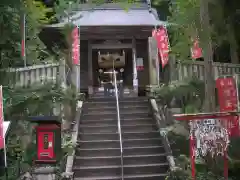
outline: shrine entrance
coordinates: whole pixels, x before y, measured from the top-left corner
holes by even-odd
[[[93,92],[104,92],[104,84],[109,83],[113,83],[111,72],[115,70],[117,74],[117,83],[121,85],[124,94],[129,94],[133,93],[133,85],[134,69],[137,69],[134,66],[135,55],[132,49],[132,43],[122,43],[119,41],[113,40],[105,41],[101,43],[92,44],[92,62],[93,84]]]

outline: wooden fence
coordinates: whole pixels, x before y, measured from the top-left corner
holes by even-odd
[[[204,80],[204,62],[200,61],[194,61],[196,62],[191,61],[187,62],[187,61],[176,64],[174,64],[171,68],[170,74],[171,78],[172,81],[177,80],[182,80],[188,78],[195,77],[201,80]],[[214,78],[216,79],[220,76],[225,75],[229,75],[240,74],[240,64],[223,63],[215,62],[214,62],[213,66],[213,70]]]

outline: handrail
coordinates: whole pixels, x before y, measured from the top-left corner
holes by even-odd
[[[123,155],[122,140],[122,136],[121,127],[120,116],[119,103],[118,90],[117,86],[116,73],[115,69],[113,68],[114,84],[115,93],[116,103],[117,113],[118,127],[119,137],[120,143],[121,159],[121,179],[124,180],[123,159]],[[113,63],[113,67],[114,67],[114,61]]]
[[[160,134],[162,138],[163,143],[165,151],[167,155],[167,159],[170,166],[170,170],[172,171],[177,168],[176,167],[175,162],[173,157],[171,148],[170,143],[167,136],[166,131],[165,133],[164,128],[166,128],[166,116],[164,112],[160,112],[163,111],[159,108],[157,103],[155,99],[150,99],[149,103],[152,111],[154,120],[156,120],[156,124],[157,124],[159,131],[160,129]]]

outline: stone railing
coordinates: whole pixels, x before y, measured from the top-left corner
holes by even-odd
[[[157,103],[155,99],[150,99],[149,104],[150,102],[150,108],[152,112],[153,117],[156,122],[161,135],[163,144],[166,154],[170,169],[170,170],[174,170],[176,166],[175,165],[174,157],[173,157],[171,148],[170,143],[167,136],[167,131],[166,133],[165,129],[167,125],[167,118],[164,112],[161,112],[161,111],[158,107]]]
[[[77,144],[78,132],[80,120],[81,113],[82,111],[83,101],[78,101],[77,104],[76,114],[73,127],[71,141],[73,144]],[[74,179],[73,167],[75,152],[75,148],[72,153],[67,156],[66,167],[63,173],[62,174],[62,179],[65,180],[70,180]]]
[[[37,65],[20,68],[12,68],[1,70],[0,69],[0,73],[2,77],[6,76],[8,78],[3,79],[4,86],[5,85],[6,85],[14,87],[19,87],[26,88],[36,84],[43,84],[51,82],[55,84],[56,83],[60,80],[60,65],[58,63],[54,64],[38,65]]]
[[[178,80],[182,80],[191,77],[195,77],[201,80],[204,80],[204,62],[200,61],[183,61],[185,62],[173,63],[171,64],[170,71],[170,76],[171,81]],[[216,79],[220,76],[225,75],[229,75],[240,74],[240,64],[222,63],[218,62],[214,62],[213,65],[213,71],[214,79]]]

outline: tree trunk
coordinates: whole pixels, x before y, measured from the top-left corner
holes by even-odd
[[[239,63],[238,52],[238,46],[237,41],[236,39],[234,29],[231,21],[230,19],[227,25],[228,34],[230,47],[231,63],[237,64]]]
[[[215,111],[215,87],[213,69],[213,51],[211,37],[211,28],[210,23],[208,6],[209,4],[209,0],[201,0],[200,3],[200,21],[201,25],[200,36],[201,43],[203,48],[204,66],[205,72],[204,71],[205,77],[205,111]]]

